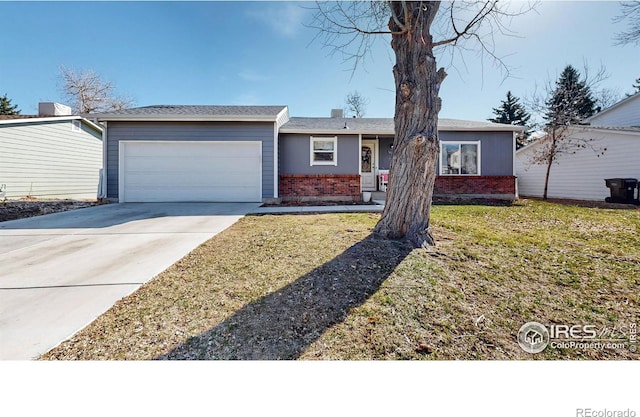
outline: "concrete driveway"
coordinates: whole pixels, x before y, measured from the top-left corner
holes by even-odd
[[[128,203],[107,205],[0,223],[0,359],[17,360],[32,359],[56,346],[84,327],[109,308],[118,300],[131,293],[205,241],[230,226],[246,214],[258,207],[260,203]]]

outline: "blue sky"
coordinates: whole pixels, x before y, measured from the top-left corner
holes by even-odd
[[[347,93],[356,90],[369,100],[366,115],[370,117],[392,117],[394,109],[393,55],[387,40],[380,38],[364,65],[354,71],[338,54],[332,55],[319,41],[311,42],[317,32],[302,25],[309,21],[310,13],[300,2],[0,2],[4,38],[0,47],[0,95],[5,93],[26,114],[36,113],[38,101],[63,101],[59,89],[59,66],[94,70],[117,85],[119,92],[133,97],[137,106],[158,104],[287,104],[292,116],[328,116],[331,108],[342,107]],[[445,66],[449,75],[441,88],[443,103],[441,117],[481,120],[491,116],[491,108],[498,106],[508,90],[523,98],[550,79],[554,80],[568,63],[581,69],[585,59],[593,71],[603,64],[610,76],[599,87],[617,90],[621,96],[632,90],[631,85],[640,75],[640,52],[637,46],[614,46],[613,35],[625,27],[611,21],[620,11],[618,2],[557,2],[543,1],[534,12],[513,20],[511,27],[518,37],[496,36],[496,52],[511,69],[511,78],[504,79],[504,74],[489,61],[482,62],[472,50],[457,56],[452,63],[446,54],[439,57],[440,64]]]

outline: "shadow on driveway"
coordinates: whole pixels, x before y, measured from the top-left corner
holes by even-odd
[[[411,251],[412,247],[402,242],[376,238],[370,235],[330,261],[301,277],[294,282],[247,305],[223,322],[198,336],[190,338],[170,352],[155,358],[184,360],[201,359],[234,359],[257,360],[296,359],[331,326],[344,320],[351,309],[364,303],[380,286]]]

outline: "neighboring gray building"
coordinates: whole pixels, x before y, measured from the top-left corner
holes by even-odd
[[[324,118],[289,118],[287,106],[171,106],[163,105],[137,108],[99,115],[95,118],[106,127],[105,156],[105,181],[108,198],[120,201],[264,201],[275,199],[305,200],[320,199],[359,200],[363,191],[384,190],[384,179],[390,169],[394,131],[393,119],[353,118],[332,117]],[[439,125],[441,144],[441,156],[435,194],[460,194],[470,197],[517,198],[514,170],[515,132],[521,131],[522,127],[481,122],[441,119]]]
[[[97,199],[100,171],[103,164],[102,151],[102,127],[79,116],[53,116],[49,117],[27,116],[0,116],[0,185],[6,185],[6,198],[40,198]]]

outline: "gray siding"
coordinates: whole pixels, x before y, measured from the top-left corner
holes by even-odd
[[[118,198],[119,145],[119,141],[133,141],[137,140],[158,141],[262,141],[262,198],[273,198],[274,182],[274,148],[273,143],[274,123],[222,122],[124,122],[108,121],[107,126],[107,198]]]
[[[81,131],[72,130],[72,120],[63,120],[59,121],[0,125],[0,184],[7,184],[7,198],[17,198],[26,197],[96,199],[99,180],[99,171],[102,166],[102,134],[84,124]]]
[[[310,136],[336,136],[334,135],[285,134],[280,134],[279,139],[279,174],[359,174],[359,140],[358,135],[338,135],[338,153],[337,158],[338,162],[338,166],[310,166]]]
[[[492,176],[513,175],[513,136],[512,132],[491,132],[445,131],[439,133],[440,142],[455,141],[475,141],[480,140],[481,144],[481,175]],[[386,170],[390,169],[391,159],[391,155],[387,151],[393,142],[393,138],[379,138],[379,145],[380,152],[379,159],[379,169]]]
[[[481,145],[481,176],[507,176],[514,175],[514,165],[513,132],[465,132],[446,131],[439,133],[440,142],[454,141],[475,141],[480,140]]]

